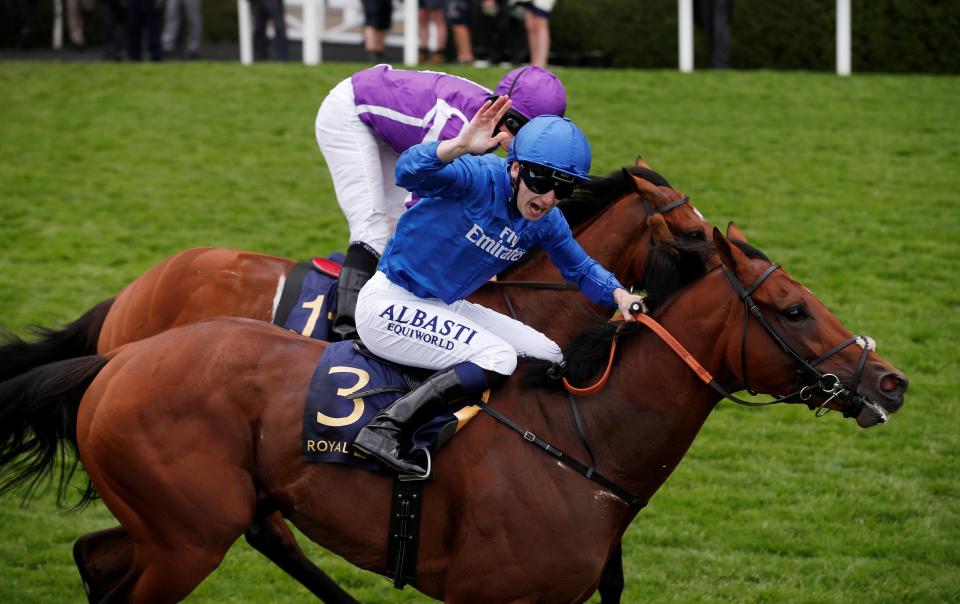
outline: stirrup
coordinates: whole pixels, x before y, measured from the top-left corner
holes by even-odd
[[[432,471],[432,457],[429,450],[425,448],[421,449],[427,457],[426,471],[421,475],[417,474],[398,473],[397,478],[402,482],[410,482],[426,480],[430,478]]]

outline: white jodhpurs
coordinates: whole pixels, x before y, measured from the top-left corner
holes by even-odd
[[[441,369],[469,361],[484,369],[509,376],[516,367],[518,357],[533,357],[557,362],[563,359],[560,347],[542,333],[518,321],[483,306],[464,300],[448,304],[436,298],[424,299],[389,281],[385,274],[378,271],[361,290],[356,312],[357,327],[361,340],[374,353],[393,362],[427,369]]]
[[[317,143],[330,171],[338,203],[348,222],[351,241],[363,241],[382,254],[389,239],[395,230],[397,221],[404,211],[409,192],[395,185],[395,171],[398,155],[380,140],[368,126],[361,121],[356,111],[352,82],[348,77],[337,85],[322,102],[315,123]]]

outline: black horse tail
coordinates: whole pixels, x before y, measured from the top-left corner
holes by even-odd
[[[79,405],[84,393],[108,360],[102,356],[84,356],[44,365],[0,383],[0,495],[12,490],[25,489],[23,501],[27,502],[53,482],[54,475],[58,475],[57,503],[62,506],[66,500],[66,492],[79,464],[77,449],[76,428]],[[80,500],[75,507],[82,508],[98,497],[88,479]]]
[[[32,342],[27,342],[10,333],[4,334],[6,341],[0,344],[0,383],[40,366],[66,359],[96,354],[97,350],[97,343],[105,318],[115,299],[111,298],[96,305],[74,322],[59,330],[42,327],[35,327],[31,329],[38,338]]]

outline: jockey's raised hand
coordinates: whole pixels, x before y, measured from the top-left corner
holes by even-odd
[[[511,135],[504,132],[497,132],[495,136],[490,136],[511,106],[511,101],[508,96],[504,95],[493,101],[488,100],[477,112],[468,124],[464,127],[456,138],[441,142],[437,149],[437,156],[443,162],[448,163],[461,156],[467,154],[476,155],[483,154],[498,146],[502,141],[508,139]]]

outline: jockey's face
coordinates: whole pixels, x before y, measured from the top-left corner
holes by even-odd
[[[553,189],[544,194],[537,194],[530,190],[520,177],[520,166],[519,162],[513,161],[510,170],[511,179],[515,182],[519,179],[519,188],[517,196],[517,207],[523,218],[533,221],[538,220],[548,213],[559,202]]]

